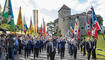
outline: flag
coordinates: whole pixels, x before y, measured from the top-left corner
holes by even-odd
[[[6,18],[7,19],[8,19],[8,15],[9,9],[8,10],[9,4],[9,0],[6,0],[5,3],[3,10],[2,17]]]
[[[26,35],[26,29],[24,28],[23,30]]]
[[[73,35],[74,31],[72,26],[70,26],[70,34]]]
[[[46,27],[45,22],[43,17],[43,31],[44,39],[46,36]]]
[[[42,25],[41,23],[40,33],[40,37],[42,37],[43,36],[42,31]]]
[[[18,16],[17,25],[17,26],[21,26],[19,27],[23,28],[23,24],[22,19],[21,7],[20,7]]]
[[[30,35],[32,33],[33,29],[32,22],[32,18],[30,21],[29,33]]]
[[[26,35],[26,30],[28,30],[28,28],[25,20],[25,16],[24,15],[23,23],[24,27],[23,25],[23,30]]]
[[[97,39],[98,39],[97,28],[93,27],[92,30],[92,36]]]
[[[91,8],[92,12],[92,36],[97,39],[98,39],[98,36],[97,31],[100,30],[101,30],[101,28],[98,22],[95,12],[93,7]]]
[[[74,34],[77,34],[78,29],[79,25],[79,22],[77,18],[76,17],[76,21],[74,27]]]
[[[15,26],[14,21],[14,17],[12,7],[11,0],[9,0],[8,11],[8,24],[10,25],[10,29],[13,31]]]
[[[68,29],[68,35],[70,35],[70,29]]]
[[[91,36],[90,28],[89,24],[88,15],[87,16],[87,20],[86,29],[89,36]]]
[[[97,30],[101,30],[101,28],[99,24],[98,20],[93,7],[91,8],[92,12],[92,27],[96,27]]]
[[[78,29],[77,36],[77,40],[79,40],[80,30],[80,26]]]
[[[8,21],[9,26],[10,24],[10,29],[13,30],[14,30],[15,25],[14,22],[14,18],[12,8],[11,0],[6,0],[5,3],[2,15],[2,17],[7,19]]]
[[[48,27],[47,29],[46,36],[50,35],[48,33]]]

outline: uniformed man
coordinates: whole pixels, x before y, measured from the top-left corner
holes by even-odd
[[[60,41],[61,46],[60,47],[61,51],[60,49],[61,53],[60,51],[61,55],[61,60],[64,56],[65,52],[65,45],[66,41],[62,38],[61,43]]]
[[[6,60],[8,60],[8,58],[12,58],[12,60],[14,60],[14,43],[15,41],[13,39],[13,34],[10,34],[8,38],[7,42],[8,54],[7,52]]]
[[[92,41],[89,39],[91,38],[89,38],[86,44],[86,47],[88,55],[88,60],[90,60],[91,53],[92,49]]]
[[[57,41],[57,44],[58,48],[57,46],[58,50],[58,55],[60,52],[60,45],[61,47],[60,41],[61,43],[60,37]]]
[[[97,42],[96,38],[93,37],[92,46],[93,46],[92,51],[92,58],[95,59],[96,59],[96,46]]]
[[[34,58],[37,57],[38,59],[39,53],[40,43],[38,38],[35,40],[37,40],[34,46]]]
[[[34,46],[34,39],[32,37],[31,42],[31,50],[33,54]]]
[[[2,34],[0,40],[0,60],[3,60],[4,48],[4,41],[5,37],[4,39],[4,34]]]
[[[86,41],[84,37],[83,46],[83,56],[87,55],[86,54]]]
[[[77,39],[75,37],[72,41],[73,46],[72,44],[73,49],[74,59],[75,60],[76,60],[77,56],[77,46],[78,48],[77,43]]]
[[[72,48],[71,39],[69,37],[67,44],[68,42],[68,46],[69,54],[72,55]]]
[[[81,51],[82,53],[83,47],[83,39],[81,38],[80,45]]]
[[[49,38],[49,42],[50,41],[47,45],[47,56],[49,56],[50,60],[54,60],[56,52],[56,51],[52,38]]]

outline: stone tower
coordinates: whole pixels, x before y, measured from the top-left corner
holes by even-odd
[[[68,22],[64,20],[67,20],[65,18],[71,15],[71,9],[65,5],[64,4],[58,12],[58,27],[59,25],[58,29],[60,29],[57,31],[61,31],[61,35],[62,33],[66,33],[65,30],[66,29],[68,28],[65,27],[67,25],[64,23]],[[65,25],[65,26],[64,26],[64,25]]]

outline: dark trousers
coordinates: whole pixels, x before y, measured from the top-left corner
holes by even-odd
[[[20,45],[19,47],[19,54],[21,54],[21,51],[22,47]]]
[[[92,58],[95,59],[96,59],[96,50],[94,48],[92,51]]]
[[[87,55],[86,54],[86,50],[87,49],[83,48],[83,56]]]
[[[10,46],[8,49],[8,54],[7,52],[6,60],[8,60],[8,58],[12,58],[10,59],[14,60],[14,50],[13,46]]]
[[[50,60],[54,60],[55,56],[55,53],[53,51],[51,54],[50,52],[49,58],[50,56]]]
[[[65,48],[61,48],[61,58],[63,58],[65,53]]]
[[[60,48],[58,48],[58,55],[60,52]]]
[[[39,50],[41,54],[41,46],[39,49]]]
[[[26,48],[24,49],[24,53],[25,59],[27,57],[28,59],[28,48]]]
[[[81,49],[81,53],[82,51],[82,45],[80,45]]]
[[[34,57],[38,57],[39,55],[39,48],[34,48]]]
[[[31,53],[31,48],[28,48],[28,55],[32,54]]]
[[[90,60],[91,53],[91,49],[89,49],[88,54],[88,60]]]
[[[76,59],[77,55],[77,50],[78,49],[74,50],[74,60]]]
[[[32,44],[31,49],[31,50],[33,54],[34,47]]]

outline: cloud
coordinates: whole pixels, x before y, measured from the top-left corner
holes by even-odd
[[[17,21],[17,19],[20,5],[22,8],[22,16],[25,16],[26,18],[26,22],[28,25],[29,27],[30,21],[30,16],[31,18],[33,14],[32,13],[33,8],[34,9],[38,9],[39,11],[39,27],[41,25],[43,17],[46,21],[46,22],[53,21],[58,17],[54,17],[58,15],[58,12],[54,12],[57,11],[61,8],[63,4],[65,4],[72,9],[71,13],[73,14],[74,13],[80,13],[86,11],[86,9],[90,10],[91,4],[94,6],[96,14],[100,14],[103,18],[105,21],[105,14],[104,16],[105,12],[104,13],[105,9],[105,6],[104,8],[105,4],[104,5],[105,1],[105,0],[88,0],[81,3],[79,0],[11,0],[12,2],[12,4],[14,16],[15,24]],[[0,0],[0,4],[2,5],[2,9],[3,8],[5,1],[6,0]],[[105,24],[104,25],[105,27]]]

